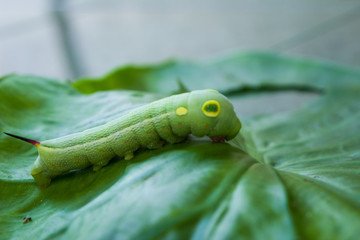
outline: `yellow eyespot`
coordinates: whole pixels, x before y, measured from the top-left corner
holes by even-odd
[[[188,111],[187,109],[183,107],[180,107],[176,109],[176,114],[180,116],[182,115],[186,115]]]
[[[215,100],[210,100],[206,102],[205,102],[202,107],[202,110],[205,115],[211,117],[216,117],[220,112],[220,104]]]

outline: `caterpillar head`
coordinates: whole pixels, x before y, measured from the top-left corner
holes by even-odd
[[[215,141],[231,140],[237,135],[241,128],[241,123],[235,114],[233,105],[227,98],[215,90],[204,90],[200,91],[193,91],[190,96],[189,101],[189,117],[192,135],[201,137],[205,135],[210,137]]]

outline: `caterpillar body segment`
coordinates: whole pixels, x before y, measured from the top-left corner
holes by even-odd
[[[37,146],[39,155],[34,163],[31,173],[36,183],[41,187],[49,186],[52,178],[75,169],[80,169],[93,165],[93,170],[97,171],[108,164],[111,159],[117,155],[127,160],[133,159],[135,151],[141,147],[155,149],[160,147],[167,142],[171,144],[181,142],[190,134],[200,137],[205,136],[221,141],[224,139],[229,140],[235,137],[241,128],[241,124],[234,111],[233,106],[228,99],[218,92],[210,90],[202,90],[172,96],[151,103],[135,109],[127,114],[105,124],[77,133],[58,138],[40,142],[10,134],[9,135],[31,143]]]

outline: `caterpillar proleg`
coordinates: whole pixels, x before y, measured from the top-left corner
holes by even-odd
[[[39,156],[34,163],[31,174],[39,187],[47,187],[53,178],[74,169],[80,169],[93,165],[93,170],[97,171],[107,164],[116,155],[128,160],[133,159],[135,151],[141,147],[152,149],[160,148],[166,142],[172,144],[184,141],[189,134],[199,137],[208,136],[215,141],[231,140],[240,132],[241,124],[234,111],[234,107],[226,97],[214,90],[199,90],[172,96],[153,102],[135,109],[127,114],[105,124],[84,131],[53,139],[40,142],[11,134],[7,134],[35,145],[38,149]]]

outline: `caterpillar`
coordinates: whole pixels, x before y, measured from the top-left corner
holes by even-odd
[[[170,96],[139,107],[124,115],[105,124],[76,133],[61,137],[40,142],[8,133],[5,134],[30,143],[36,146],[39,154],[32,167],[31,174],[39,187],[46,187],[51,183],[51,179],[59,175],[65,174],[71,170],[84,168],[93,165],[93,170],[97,171],[106,165],[116,155],[128,160],[133,159],[135,151],[141,147],[152,149],[160,148],[166,142],[172,144],[185,140],[189,134],[199,137],[208,136],[214,141],[220,142],[234,138],[241,129],[241,123],[235,114],[233,105],[226,97],[215,90],[198,90],[191,92]]]

